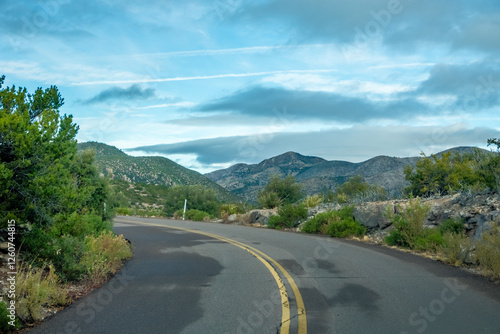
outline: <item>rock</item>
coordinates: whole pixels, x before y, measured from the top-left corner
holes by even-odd
[[[356,221],[363,225],[367,228],[367,232],[372,232],[377,230],[381,230],[386,228],[392,224],[386,216],[386,212],[388,207],[394,212],[394,201],[389,202],[370,202],[361,204],[356,206],[353,211],[353,215]]]
[[[249,217],[251,225],[252,224],[256,224],[267,225],[268,220],[271,215],[277,215],[276,211],[274,210],[253,210],[249,212]]]
[[[323,203],[315,207],[311,208],[308,209],[308,217],[312,217],[318,215],[316,214],[334,210],[338,210],[342,207],[339,204],[335,203]]]
[[[500,194],[487,192],[476,194],[460,194],[449,196],[445,196],[422,200],[422,204],[429,205],[430,209],[425,225],[429,227],[438,226],[446,220],[451,218],[464,220],[467,235],[476,239],[480,238],[482,234],[492,222],[500,226]],[[392,225],[391,221],[387,218],[385,213],[388,207],[392,213],[401,213],[409,203],[409,200],[393,200],[381,202],[369,202],[360,204],[355,207],[353,214],[356,220],[367,228],[368,233],[386,229]]]
[[[238,216],[235,214],[230,215],[227,219],[227,222],[231,224],[234,223],[236,223],[238,220]]]

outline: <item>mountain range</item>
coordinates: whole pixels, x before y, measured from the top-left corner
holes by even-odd
[[[370,184],[375,184],[385,188],[390,196],[399,196],[408,183],[405,179],[404,170],[407,165],[414,166],[421,157],[410,157],[404,158],[384,156],[378,156],[363,162],[356,163],[335,160],[329,161],[319,157],[305,156],[295,152],[289,152],[264,160],[257,164],[237,164],[225,169],[218,170],[204,175],[184,167],[164,157],[136,157],[130,156],[115,147],[95,142],[78,143],[79,150],[92,149],[96,151],[96,163],[101,173],[113,179],[124,180],[130,183],[141,183],[163,185],[167,186],[199,184],[214,189],[221,200],[231,202],[242,200],[249,202],[256,202],[258,191],[265,187],[273,175],[283,176],[292,175],[301,184],[306,195],[324,193],[328,190],[334,192],[336,188],[353,176],[359,175]],[[471,147],[457,147],[436,154],[440,156],[446,152],[470,153],[477,148]]]
[[[302,184],[304,193],[308,195],[319,193],[324,193],[328,190],[332,191],[351,177],[360,174],[368,184],[375,184],[385,188],[390,196],[398,196],[408,184],[404,175],[404,170],[407,165],[414,166],[421,157],[413,157],[403,158],[384,156],[378,156],[363,162],[355,163],[344,161],[329,161],[318,157],[306,156],[293,152],[288,152],[283,154],[263,161],[257,164],[237,164],[225,169],[215,171],[204,175],[246,201],[255,202],[259,191],[267,184],[271,176],[276,175],[280,176],[293,175],[298,182]],[[437,154],[439,156],[448,151],[463,153],[471,152],[476,148],[470,147],[457,147]]]

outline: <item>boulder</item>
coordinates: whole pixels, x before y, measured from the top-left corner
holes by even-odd
[[[267,223],[271,215],[277,215],[276,211],[274,210],[253,210],[249,212],[250,222],[252,224],[256,224],[267,225]]]

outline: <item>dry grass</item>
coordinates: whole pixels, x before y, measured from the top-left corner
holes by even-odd
[[[16,313],[19,319],[26,323],[31,323],[43,320],[44,308],[65,305],[69,303],[66,293],[61,284],[59,277],[55,274],[55,270],[52,266],[41,268],[33,268],[30,266],[27,267],[23,265],[18,271],[16,282]]]
[[[92,282],[97,283],[107,278],[108,275],[116,273],[119,269],[123,260],[130,258],[132,254],[130,246],[123,236],[123,235],[118,236],[113,234],[111,231],[104,231],[99,237],[88,236],[85,238],[85,242],[87,250],[80,262],[87,268],[88,277]]]
[[[495,223],[489,231],[483,233],[482,238],[476,245],[475,256],[482,270],[487,274],[495,278],[500,278],[500,227]]]

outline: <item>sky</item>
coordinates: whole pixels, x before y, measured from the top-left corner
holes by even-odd
[[[26,87],[32,92],[38,87],[57,86],[65,101],[60,113],[71,114],[79,127],[78,142],[97,141],[118,147],[131,155],[162,155],[203,174],[238,163],[254,163],[290,151],[331,160],[364,161],[378,155],[404,157],[435,153],[456,146],[486,147],[487,139],[500,136],[500,1],[495,0],[213,0],[154,1],[95,0],[0,0],[0,75],[6,75],[5,85]]]

